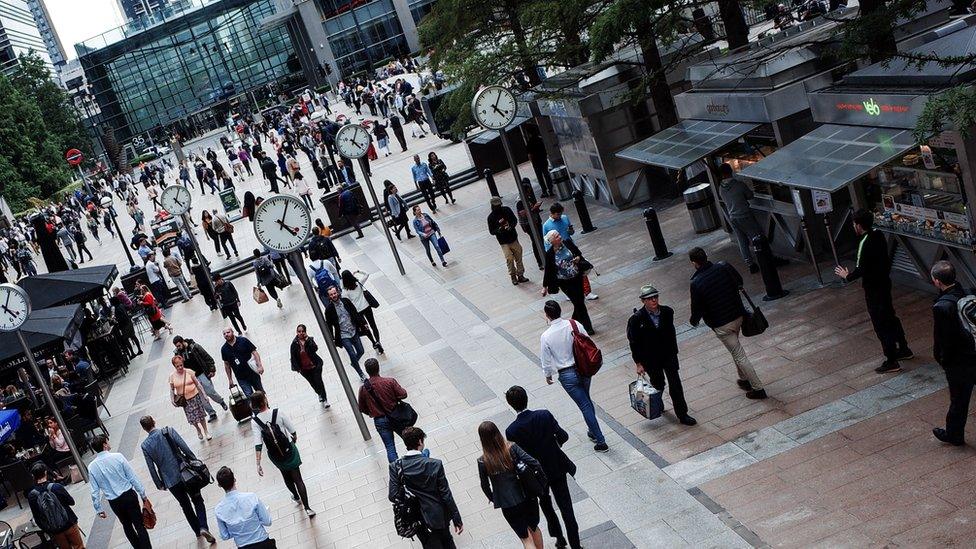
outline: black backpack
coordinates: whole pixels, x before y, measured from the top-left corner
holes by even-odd
[[[264,447],[270,459],[274,462],[284,462],[291,458],[294,449],[291,442],[291,437],[286,435],[281,429],[276,421],[278,410],[274,408],[270,423],[264,423],[258,418],[256,413],[253,418],[259,426]]]
[[[52,490],[52,484],[48,483],[45,487],[35,487],[31,493],[36,499],[36,505],[39,512],[34,517],[35,522],[45,533],[54,534],[60,533],[68,529],[72,524],[67,511],[60,499]]]

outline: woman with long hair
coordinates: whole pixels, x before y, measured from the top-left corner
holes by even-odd
[[[219,257],[221,253],[219,235],[213,227],[212,224],[212,216],[208,210],[204,209],[203,208],[201,216],[201,221],[204,231],[208,238],[214,242],[215,249]]]
[[[424,213],[419,205],[415,205],[412,210],[414,215],[413,225],[416,233],[420,238],[425,250],[427,257],[431,261],[431,265],[436,267],[430,249],[432,245],[441,261],[442,266],[447,267],[447,263],[444,259],[443,251],[441,249],[439,241],[439,226],[428,214]]]
[[[447,170],[446,164],[438,156],[435,152],[431,151],[428,155],[428,165],[433,175],[435,192],[440,192],[446,203],[456,203],[456,199],[454,199],[450,186],[450,177]]]
[[[496,509],[500,509],[507,522],[522,542],[525,549],[543,549],[542,534],[538,527],[540,519],[539,506],[537,498],[526,493],[516,472],[516,467],[519,462],[538,472],[542,469],[537,461],[516,444],[507,441],[493,422],[485,421],[480,424],[478,431],[484,454],[477,460],[482,490]]]
[[[379,333],[373,312],[373,306],[370,302],[371,294],[367,297],[367,292],[363,286],[370,274],[359,270],[353,272],[346,270],[341,272],[342,286],[342,296],[349,299],[368,324],[369,329],[364,330],[364,334],[372,343],[374,349],[380,354],[384,354],[384,350],[380,342]]]

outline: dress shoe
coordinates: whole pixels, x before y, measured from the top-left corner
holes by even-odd
[[[747,398],[755,400],[767,399],[767,395],[764,389],[757,390],[753,389],[746,393]]]
[[[941,428],[934,428],[932,431],[934,436],[939,440],[945,443],[956,446],[962,446],[966,443],[961,439],[954,439],[950,437],[945,429]]]
[[[906,346],[898,350],[896,356],[897,360],[909,360],[914,358],[915,356],[913,352],[910,348]]]
[[[686,415],[678,418],[680,423],[688,426],[692,426],[697,424],[697,420],[689,415]]]
[[[202,537],[210,544],[214,544],[216,543],[216,539],[214,537],[209,531],[205,530],[201,530],[200,535],[200,537]]]
[[[568,546],[567,542],[564,538],[560,537],[556,538],[555,545],[556,548],[564,548]]]
[[[738,380],[737,381],[737,385],[742,389],[747,391],[751,391],[752,389],[751,383],[747,380],[740,379]]]
[[[889,373],[894,372],[901,371],[901,367],[897,360],[885,360],[879,367],[874,370],[877,373]]]

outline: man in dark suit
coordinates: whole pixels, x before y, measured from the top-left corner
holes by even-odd
[[[640,298],[644,306],[634,312],[627,324],[627,335],[638,375],[647,374],[653,387],[659,391],[663,391],[666,381],[670,388],[670,394],[675,414],[683,425],[694,425],[698,422],[689,415],[679,374],[678,349],[673,308],[659,305],[659,291],[651,285],[646,285],[641,288]]]
[[[855,269],[850,270],[839,265],[835,267],[835,274],[850,283],[861,277],[868,312],[877,336],[881,343],[886,360],[874,371],[878,373],[888,373],[902,370],[899,361],[911,359],[915,356],[906,343],[903,327],[895,312],[892,301],[890,272],[891,268],[891,261],[886,240],[883,234],[873,228],[874,216],[871,211],[860,209],[852,215],[855,233],[861,238],[857,250]]]
[[[950,403],[946,418],[945,428],[933,428],[933,434],[938,440],[952,445],[961,446],[965,444],[965,428],[972,394],[976,380],[976,372],[973,367],[976,362],[976,347],[971,333],[960,317],[958,302],[969,294],[957,283],[955,267],[947,261],[938,261],[931,269],[931,278],[934,285],[939,291],[939,296],[933,306],[934,340],[933,354],[938,363],[943,367],[948,384]]]
[[[443,464],[440,460],[430,458],[423,454],[426,435],[420,428],[409,427],[404,429],[401,436],[407,449],[403,457],[390,464],[389,498],[391,502],[403,497],[405,487],[419,499],[422,517],[427,529],[417,533],[424,549],[452,549],[456,547],[450,532],[450,522],[454,525],[456,534],[460,535],[464,531],[460,514],[447,481]]]
[[[517,444],[538,461],[546,475],[552,495],[555,499],[566,526],[566,536],[572,549],[580,549],[579,529],[574,512],[566,475],[575,475],[576,466],[560,447],[569,439],[567,432],[561,428],[556,420],[548,410],[527,410],[527,395],[525,389],[520,386],[513,386],[506,393],[506,400],[517,413],[517,417],[506,429],[505,435],[508,440]],[[567,541],[563,536],[549,493],[538,501],[547,523],[550,535],[556,539],[556,547],[566,547]]]

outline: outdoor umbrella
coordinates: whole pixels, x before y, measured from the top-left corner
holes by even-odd
[[[68,305],[32,311],[29,317],[21,328],[24,337],[36,356],[41,352],[62,348],[61,343],[74,337],[80,326],[84,313],[84,305],[75,303]],[[0,332],[0,372],[12,365],[27,361],[23,357],[22,348],[14,332]]]
[[[56,306],[75,303],[83,303],[101,297],[106,289],[113,283],[118,274],[118,268],[114,265],[101,265],[22,278],[18,284],[28,292],[33,309],[43,309]]]
[[[0,410],[0,443],[4,442],[14,434],[20,425],[20,413],[16,410]]]

